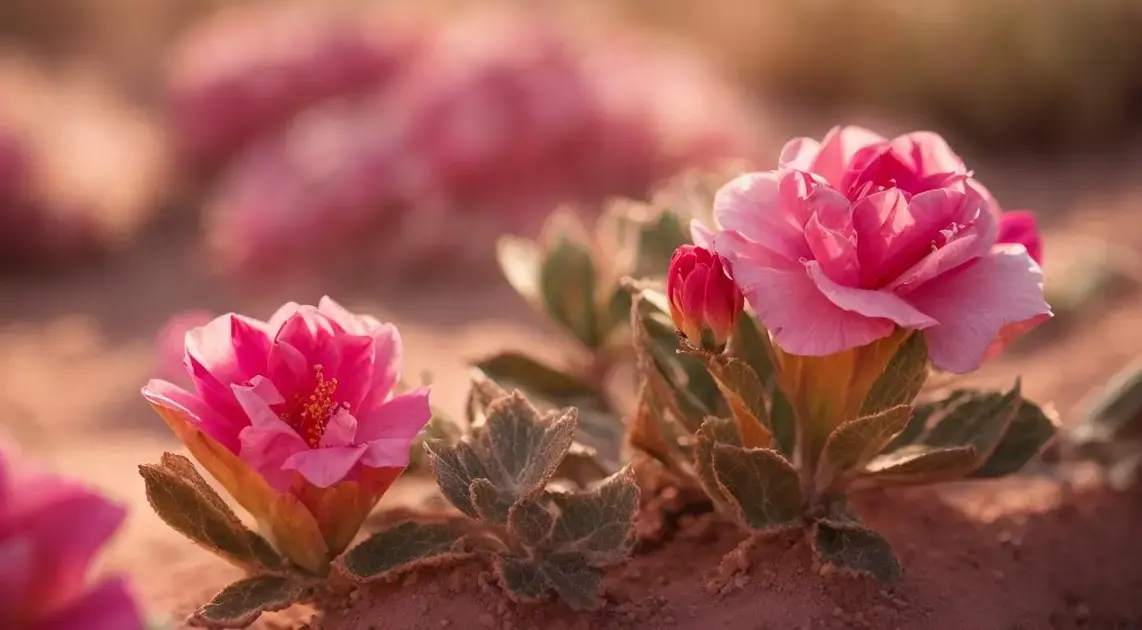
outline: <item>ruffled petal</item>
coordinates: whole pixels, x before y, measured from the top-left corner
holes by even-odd
[[[379,439],[403,439],[409,443],[423,428],[431,418],[432,413],[429,402],[430,387],[421,387],[396,396],[359,419],[356,437],[358,442],[369,442]]]
[[[296,471],[309,482],[320,488],[327,488],[345,479],[353,468],[360,460],[366,449],[364,445],[313,449],[308,449],[294,453],[283,463],[283,468]]]

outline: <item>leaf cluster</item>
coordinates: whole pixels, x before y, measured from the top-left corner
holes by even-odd
[[[1134,484],[1142,470],[1142,359],[1125,366],[1102,388],[1094,392],[1081,404],[1080,421],[1065,437],[1063,445],[1069,456],[1076,459],[1094,461],[1107,468],[1111,485],[1122,488]]]
[[[633,539],[633,521],[638,505],[638,490],[629,466],[610,476],[589,491],[570,493],[548,490],[547,485],[573,443],[577,412],[572,408],[540,412],[517,391],[481,405],[482,424],[473,436],[452,444],[436,441],[426,445],[436,480],[446,499],[471,520],[462,528],[476,550],[492,558],[505,589],[516,601],[534,601],[553,591],[576,610],[597,608],[602,568],[624,561],[629,555]],[[341,564],[351,575],[366,578],[354,548]]]
[[[155,512],[166,524],[201,546],[246,571],[249,577],[232,584],[219,593],[207,604],[191,614],[187,622],[192,627],[219,628],[243,628],[253,623],[262,612],[280,610],[306,597],[324,579],[292,564],[282,557],[265,538],[246,527],[226,503],[198,472],[189,458],[165,452],[158,463],[138,466],[144,480],[148,501]]]
[[[818,452],[807,455],[798,448],[799,418],[778,383],[778,364],[768,333],[751,317],[743,317],[727,351],[717,355],[704,352],[675,335],[664,305],[665,297],[650,284],[633,284],[632,321],[641,377],[640,402],[629,428],[631,444],[656,458],[666,468],[701,485],[720,510],[732,516],[750,532],[761,535],[806,528],[821,560],[890,581],[900,570],[887,541],[863,525],[847,507],[847,493],[864,488],[937,483],[956,479],[998,477],[1016,472],[1041,451],[1057,432],[1057,421],[1038,406],[1022,398],[1018,383],[1008,392],[957,390],[936,401],[916,402],[930,369],[922,335],[912,335],[903,343],[872,386],[856,418],[838,424]]]

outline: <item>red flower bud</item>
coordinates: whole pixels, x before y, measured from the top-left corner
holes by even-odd
[[[701,344],[705,349],[720,352],[733,331],[742,312],[744,304],[742,292],[731,278],[721,258],[706,249],[690,245],[683,245],[676,250],[671,260],[667,282],[667,291],[670,303],[671,316],[679,332],[692,342]]]

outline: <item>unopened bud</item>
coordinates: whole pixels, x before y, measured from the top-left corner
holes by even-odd
[[[731,278],[721,258],[708,250],[691,245],[683,245],[676,250],[671,260],[667,282],[667,291],[670,303],[671,316],[678,331],[689,340],[710,351],[721,352],[733,331],[742,312],[744,304],[742,292]]]

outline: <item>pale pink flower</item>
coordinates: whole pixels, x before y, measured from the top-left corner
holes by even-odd
[[[974,182],[960,160],[937,135],[921,131],[888,141],[866,130],[851,127],[833,129],[822,143],[802,138],[788,143],[782,153],[780,171],[744,174],[723,187],[716,196],[714,212],[721,231],[713,235],[697,224],[693,234],[698,245],[708,242],[726,261],[756,314],[782,348],[791,354],[821,356],[860,346],[892,334],[898,326],[923,331],[934,366],[957,374],[974,370],[1003,331],[1022,330],[1052,315],[1042,293],[1042,271],[1022,244],[997,244],[997,213],[986,190]]]
[[[192,453],[250,512],[274,526],[284,512],[293,511],[291,532],[273,532],[279,543],[296,534],[297,519],[317,522],[328,551],[294,561],[320,566],[323,557],[340,552],[356,532],[365,515],[409,463],[410,444],[430,418],[427,387],[395,395],[404,356],[397,328],[368,316],[352,314],[326,296],[317,307],[287,303],[265,322],[234,314],[224,315],[186,334],[185,366],[194,384],[193,393],[163,380],[151,380],[142,393],[191,449]],[[311,553],[312,537],[286,553],[296,556]]]
[[[110,577],[91,586],[88,579],[92,562],[98,552],[120,527],[125,517],[123,507],[76,483],[36,469],[30,463],[20,461],[0,445],[0,615],[4,628],[15,630],[141,630],[143,626],[138,609],[122,577]]]

